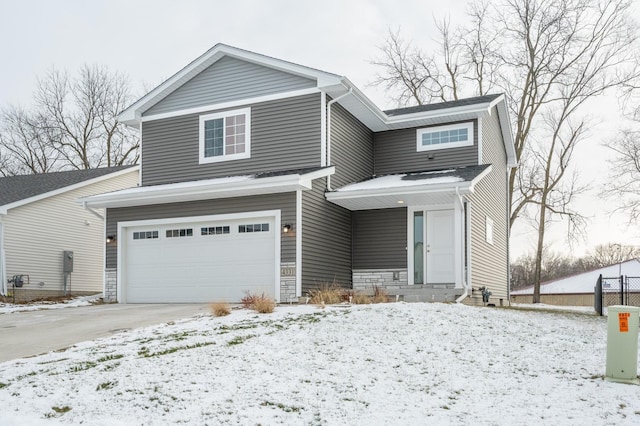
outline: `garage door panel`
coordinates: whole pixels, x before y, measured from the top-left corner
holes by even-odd
[[[275,221],[272,216],[231,221],[181,222],[159,226],[147,226],[131,228],[127,233],[127,245],[125,253],[125,291],[127,301],[133,303],[173,302],[196,303],[215,301],[239,302],[246,292],[263,293],[275,298],[276,251],[274,230]],[[157,232],[158,238],[133,239],[134,233],[149,235],[149,232]],[[167,232],[173,236],[181,232],[183,236],[167,237]],[[225,233],[214,234],[226,226]]]

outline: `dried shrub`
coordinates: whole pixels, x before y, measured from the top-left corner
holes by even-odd
[[[322,283],[317,289],[309,290],[310,302],[314,304],[335,304],[340,303],[345,300],[345,290],[339,286],[335,283]]]
[[[271,313],[274,311],[276,303],[273,299],[262,294],[262,295],[254,298],[253,309],[259,313]]]
[[[374,286],[374,294],[372,299],[373,303],[387,303],[388,301],[389,296],[387,290],[381,287]]]
[[[244,308],[247,309],[253,309],[253,307],[255,303],[255,301],[258,296],[248,291],[243,291],[244,295],[246,296],[242,297],[241,302]]]
[[[367,295],[361,292],[354,292],[353,297],[352,295],[351,303],[356,304],[368,304],[372,303],[372,298]]]
[[[216,302],[210,304],[210,308],[214,316],[219,317],[229,315],[231,312],[230,306],[227,303],[223,302]]]

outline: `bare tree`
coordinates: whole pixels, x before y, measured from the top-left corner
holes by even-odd
[[[70,167],[78,169],[85,169],[103,166],[111,166],[136,163],[138,159],[138,138],[122,126],[118,126],[117,115],[130,101],[127,78],[118,73],[112,73],[106,67],[84,65],[76,78],[71,78],[68,73],[52,69],[44,78],[39,80],[35,100],[40,115],[47,118],[41,125],[51,137],[50,141]]]
[[[619,206],[616,210],[625,212],[629,217],[630,222],[635,223],[640,223],[640,130],[625,129],[621,131],[618,137],[608,145],[615,153],[615,158],[611,161],[610,178],[602,194],[610,197],[614,196],[618,199]]]
[[[534,302],[539,302],[539,287],[545,228],[554,215],[568,218],[573,225],[582,225],[583,219],[569,208],[572,199],[583,190],[569,167],[573,152],[587,130],[587,120],[581,116],[581,107],[587,100],[603,93],[608,89],[630,84],[640,78],[640,72],[634,62],[637,44],[635,23],[630,19],[630,2],[625,0],[505,0],[499,3],[474,2],[470,10],[471,26],[453,31],[444,25],[439,25],[443,55],[427,55],[409,45],[396,42],[401,39],[398,33],[391,34],[379,60],[373,63],[381,66],[383,73],[374,83],[398,90],[402,94],[396,100],[407,102],[412,97],[426,96],[422,101],[457,99],[461,95],[481,95],[497,87],[507,95],[515,127],[514,140],[516,157],[521,167],[512,170],[509,179],[509,194],[512,202],[510,220],[511,226],[522,214],[533,215],[538,237],[537,249],[538,265]],[[436,64],[425,74],[421,63]],[[444,69],[453,71],[445,74]]]
[[[587,256],[588,262],[595,268],[612,265],[634,259],[640,258],[640,247],[637,246],[625,245],[617,243],[609,243],[596,246]]]
[[[16,107],[12,107],[2,112],[0,118],[2,125],[0,132],[0,147],[3,153],[3,175],[42,173],[56,171],[60,166],[60,154],[51,143],[51,134],[48,133],[47,128],[42,126],[44,118],[38,115]]]

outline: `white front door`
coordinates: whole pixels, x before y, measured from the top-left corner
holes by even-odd
[[[426,218],[427,226],[426,239],[427,243],[426,256],[426,272],[428,284],[447,283],[453,283],[455,279],[454,274],[454,256],[455,252],[454,241],[454,210],[442,210],[440,211],[428,211]]]
[[[454,210],[428,210],[413,212],[413,284],[450,284],[455,282],[455,252],[454,229]]]

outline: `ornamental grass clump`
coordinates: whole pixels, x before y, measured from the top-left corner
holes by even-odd
[[[256,311],[259,313],[271,313],[274,311],[276,304],[275,300],[267,296],[263,293],[259,295],[246,291],[245,290],[245,296],[241,300],[242,305],[246,309],[251,309]]]
[[[316,289],[309,291],[310,303],[317,304],[337,304],[345,301],[345,289],[339,286],[335,283],[326,283],[322,284]]]
[[[230,305],[224,302],[215,302],[210,304],[210,308],[212,312],[215,317],[219,317],[229,315],[231,312]]]
[[[261,296],[255,298],[253,306],[253,309],[259,313],[263,313],[264,314],[273,312],[276,304],[274,300],[262,294]]]

